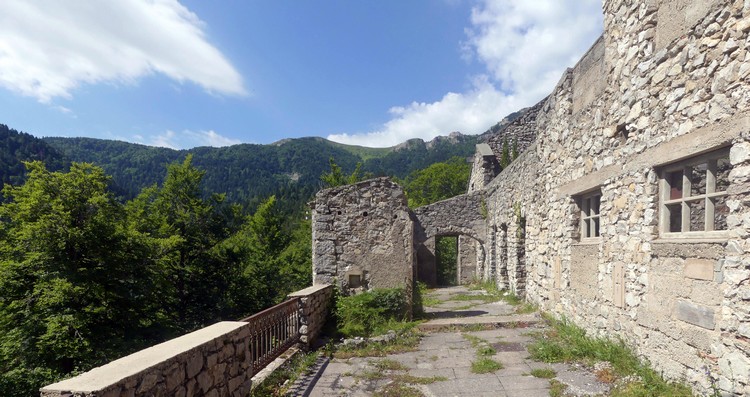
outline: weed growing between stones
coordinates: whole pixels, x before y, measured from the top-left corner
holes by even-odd
[[[392,382],[384,387],[384,388],[374,393],[373,397],[424,397],[424,394],[417,389],[399,382]]]
[[[377,370],[382,371],[405,371],[409,369],[406,366],[400,362],[392,359],[383,359],[375,362],[370,362]]]
[[[313,365],[318,357],[318,353],[313,352],[305,354],[299,354],[274,371],[259,385],[250,394],[251,397],[276,397],[285,396],[289,388],[296,380],[307,372]]]
[[[527,314],[536,312],[538,309],[536,305],[526,302],[524,302],[516,307],[515,309],[515,313],[518,314]]]
[[[499,289],[495,283],[491,281],[476,281],[469,286],[469,290],[482,290],[487,294],[481,295],[466,295],[476,297],[476,300],[483,300],[488,303],[491,302],[504,301],[510,305],[517,306],[525,301],[514,294],[506,290]],[[467,297],[462,299],[470,300]],[[454,300],[462,300],[460,299],[451,299]]]
[[[395,360],[389,359],[383,359],[376,361],[369,361],[369,365],[373,368],[353,376],[359,381],[375,382],[386,379],[391,381],[373,395],[378,396],[390,396],[394,397],[411,396],[424,396],[421,392],[410,385],[429,384],[436,382],[449,380],[443,376],[423,377],[419,377],[408,374],[409,368],[403,364]]]
[[[534,369],[529,373],[533,376],[538,378],[549,379],[553,378],[556,376],[556,372],[554,369],[550,368],[536,368],[538,369]]]
[[[630,348],[625,345],[623,341],[614,341],[603,338],[594,338],[587,336],[585,331],[564,318],[557,320],[549,316],[543,316],[551,329],[539,334],[535,335],[536,341],[529,345],[528,349],[533,359],[550,363],[555,362],[569,362],[578,361],[588,365],[592,365],[597,362],[605,361],[611,363],[611,373],[604,374],[616,383],[611,395],[617,397],[658,396],[684,397],[693,396],[690,388],[685,385],[666,381],[647,364],[640,361]]]
[[[568,386],[554,379],[550,379],[550,385],[549,396],[552,397],[560,397],[564,396],[564,393]]]
[[[487,357],[481,357],[471,363],[471,372],[478,374],[492,373],[503,368],[503,365],[497,361]]]
[[[354,357],[382,357],[387,355],[407,352],[416,351],[421,338],[422,334],[413,329],[413,324],[411,328],[398,334],[393,340],[386,342],[378,342],[366,343],[360,346],[338,346],[332,354],[333,357],[343,359]]]
[[[503,364],[491,358],[496,354],[496,350],[485,340],[476,336],[468,334],[461,334],[465,339],[471,343],[472,347],[477,349],[476,353],[477,357],[477,360],[472,362],[471,367],[471,372],[479,374],[491,373],[503,368]]]

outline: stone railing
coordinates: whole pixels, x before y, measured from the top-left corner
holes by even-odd
[[[329,299],[332,293],[332,286],[315,286],[291,294],[289,300],[243,320],[221,322],[132,354],[80,375],[45,387],[40,390],[41,397],[83,397],[150,396],[154,395],[175,396],[224,396],[247,395],[252,387],[252,376],[291,346],[299,342],[303,348],[309,347],[320,333],[327,314]]]

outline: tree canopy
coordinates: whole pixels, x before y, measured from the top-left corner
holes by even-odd
[[[454,157],[447,161],[433,164],[424,169],[415,171],[406,177],[402,182],[408,198],[408,203],[409,207],[414,208],[432,203],[462,194],[466,193],[471,170],[471,166],[464,158]]]

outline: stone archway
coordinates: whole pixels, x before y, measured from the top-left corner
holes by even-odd
[[[455,260],[455,283],[450,284],[465,285],[470,283],[480,276],[479,272],[486,267],[488,255],[485,242],[473,235],[465,233],[442,233],[427,238],[419,243],[415,244],[416,256],[416,279],[430,286],[451,285],[439,282],[438,253],[437,242],[439,238],[452,237],[457,238],[457,254]]]
[[[484,199],[481,193],[470,193],[415,209],[413,213],[415,219],[414,240],[416,263],[416,278],[432,286],[437,286],[436,268],[436,239],[447,236],[458,237],[459,247],[458,251],[461,261],[457,261],[457,283],[465,284],[473,281],[475,276],[480,276],[476,269],[484,269],[486,260],[488,256],[485,239],[486,229],[486,221],[483,213]]]

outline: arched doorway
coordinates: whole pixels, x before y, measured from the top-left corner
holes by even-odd
[[[416,247],[417,265],[417,279],[432,287],[437,286],[466,285],[470,283],[480,276],[478,270],[483,269],[486,259],[486,254],[484,242],[469,234],[457,233],[448,233],[430,237]]]

